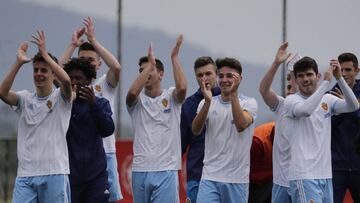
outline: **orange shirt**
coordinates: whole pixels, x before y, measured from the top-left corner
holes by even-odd
[[[274,134],[275,121],[263,124],[255,128],[253,139],[253,142],[251,147],[250,164],[250,182],[258,183],[271,182],[272,180],[272,150]]]

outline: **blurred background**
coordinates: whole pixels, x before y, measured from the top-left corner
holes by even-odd
[[[228,56],[238,58],[243,66],[243,79],[240,89],[240,93],[256,98],[259,106],[258,116],[256,120],[257,125],[273,119],[272,115],[263,102],[258,91],[259,82],[272,62],[276,51],[283,40],[289,41],[289,51],[316,59],[322,72],[327,68],[329,60],[344,52],[352,52],[360,56],[359,24],[360,16],[360,0],[319,0],[315,1],[307,0],[286,2],[285,0],[262,1],[258,0],[247,1],[243,0],[179,0],[108,0],[104,1],[88,0],[0,0],[0,79],[2,80],[14,61],[19,43],[23,41],[30,41],[31,35],[38,29],[43,29],[46,33],[48,51],[59,57],[70,43],[71,35],[75,28],[82,25],[82,19],[90,15],[95,21],[95,32],[98,40],[116,56],[121,59],[122,68],[120,88],[117,97],[117,140],[131,140],[133,136],[131,123],[125,105],[125,97],[127,89],[138,73],[137,59],[145,54],[150,40],[154,43],[155,55],[163,61],[166,67],[163,88],[174,85],[171,66],[170,53],[178,34],[184,34],[184,43],[179,55],[189,82],[188,96],[198,89],[193,70],[193,63],[197,57],[207,55],[215,58]],[[0,100],[0,202],[10,198],[16,172],[16,151],[17,115]],[[19,73],[13,86],[14,90],[28,89],[34,91],[31,64],[26,64]],[[282,93],[282,74],[279,70],[273,87],[278,93]],[[32,44],[29,49],[29,56],[33,56],[38,50]],[[108,69],[103,65],[100,76]],[[286,15],[283,14],[286,7]]]

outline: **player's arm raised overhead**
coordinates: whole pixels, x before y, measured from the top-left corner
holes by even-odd
[[[78,47],[84,42],[81,38],[81,37],[85,32],[85,27],[78,27],[72,34],[71,42],[70,43],[67,48],[63,54],[59,59],[59,63],[63,68],[63,65],[67,63],[72,56],[74,51]]]
[[[349,86],[345,81],[341,73],[341,67],[338,60],[334,59],[333,58],[330,62],[330,66],[334,67],[333,68],[333,74],[336,79],[339,86],[344,97],[344,99],[337,102],[336,103],[334,107],[335,112],[338,113],[352,112],[358,110],[359,108],[359,104],[357,99],[351,88]]]
[[[279,66],[291,55],[285,51],[288,46],[288,42],[284,42],[279,48],[276,54],[274,61],[271,66],[262,79],[260,85],[259,90],[265,103],[271,108],[274,108],[277,104],[279,102],[278,99],[276,92],[272,89],[272,83]]]
[[[83,22],[86,27],[86,31],[85,33],[87,36],[88,40],[94,47],[94,48],[99,55],[103,60],[105,63],[109,68],[107,72],[106,78],[108,83],[109,84],[113,87],[116,87],[119,81],[120,75],[121,66],[116,58],[96,39],[95,32],[94,23],[93,18],[89,17],[83,20]]]
[[[130,107],[136,104],[140,93],[143,89],[148,79],[151,72],[156,69],[155,55],[153,54],[152,45],[151,43],[148,49],[148,59],[149,63],[148,64],[145,68],[141,69],[140,73],[136,79],[133,82],[128,91],[126,98],[126,105]]]
[[[45,34],[43,30],[38,30],[36,35],[32,35],[32,39],[31,42],[37,45],[39,50],[39,52],[41,55],[49,65],[51,70],[53,71],[56,77],[60,82],[61,84],[60,88],[61,92],[65,98],[69,101],[71,100],[72,94],[72,90],[70,77],[68,75],[60,66],[60,65],[53,60],[48,53],[46,49],[46,43]]]
[[[187,83],[185,75],[178,56],[181,45],[183,41],[183,35],[180,35],[177,39],[176,44],[172,51],[171,56],[172,63],[173,67],[173,71],[175,83],[175,91],[174,89],[173,95],[177,102],[181,103],[185,100],[187,88]]]
[[[10,105],[17,105],[19,98],[19,96],[14,92],[10,90],[17,74],[22,65],[31,61],[31,60],[27,55],[28,44],[26,42],[22,42],[24,43],[21,43],[18,49],[15,63],[12,66],[10,70],[5,77],[0,87],[0,98],[6,103]]]

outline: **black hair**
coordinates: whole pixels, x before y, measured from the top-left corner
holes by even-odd
[[[39,52],[33,57],[32,63],[33,61],[33,63],[38,62],[43,62],[47,63],[46,61]],[[50,53],[48,51],[48,55],[57,63],[58,63],[58,59]]]
[[[78,55],[80,52],[81,51],[92,51],[96,52],[95,48],[94,47],[91,43],[87,42],[85,42],[81,44],[78,50]]]
[[[318,66],[316,62],[313,58],[305,56],[296,62],[293,67],[294,70],[293,70],[295,77],[297,77],[297,73],[302,72],[304,72],[308,70],[313,70],[317,75],[318,73]]]
[[[156,67],[158,71],[164,71],[164,66],[162,62],[158,59],[156,57],[155,61],[156,63]],[[140,67],[143,63],[147,63],[148,61],[148,57],[146,56],[144,56],[140,58],[138,64]]]
[[[233,58],[229,58],[225,57],[227,58],[222,58],[216,59],[216,60],[215,64],[216,62],[217,69],[218,71],[222,68],[226,66],[227,67],[234,69],[241,75],[242,73],[242,68],[241,64],[237,59]]]
[[[69,75],[69,72],[74,70],[78,70],[82,71],[87,79],[91,81],[92,79],[96,79],[96,71],[95,67],[89,60],[81,58],[71,58],[69,62],[65,64],[64,65],[64,69]]]
[[[354,67],[355,67],[356,70],[358,67],[358,61],[356,56],[352,53],[347,52],[347,53],[340,54],[338,57],[338,60],[340,64],[346,62],[352,62]]]
[[[215,65],[215,63],[211,57],[207,56],[204,56],[197,58],[194,64],[194,69],[195,69],[205,66],[209,64],[211,64]]]

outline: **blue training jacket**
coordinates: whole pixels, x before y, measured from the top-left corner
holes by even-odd
[[[114,123],[112,119],[112,111],[109,102],[104,98],[100,98],[96,97],[95,105],[91,106],[84,100],[76,99],[73,103],[69,128],[67,132],[67,141],[69,154],[70,170],[70,180],[72,185],[75,185],[84,183],[95,178],[106,170],[106,158],[103,146],[102,138],[112,135],[114,131]]]
[[[332,116],[332,135],[331,140],[332,162],[332,167],[333,171],[343,171],[360,170],[360,155],[356,151],[355,142],[355,138],[357,134],[360,130],[360,110],[356,110],[358,111],[348,113],[344,113],[336,116]],[[356,80],[356,83],[353,88],[353,91],[360,102],[360,80]],[[340,88],[336,86],[335,87]]]

